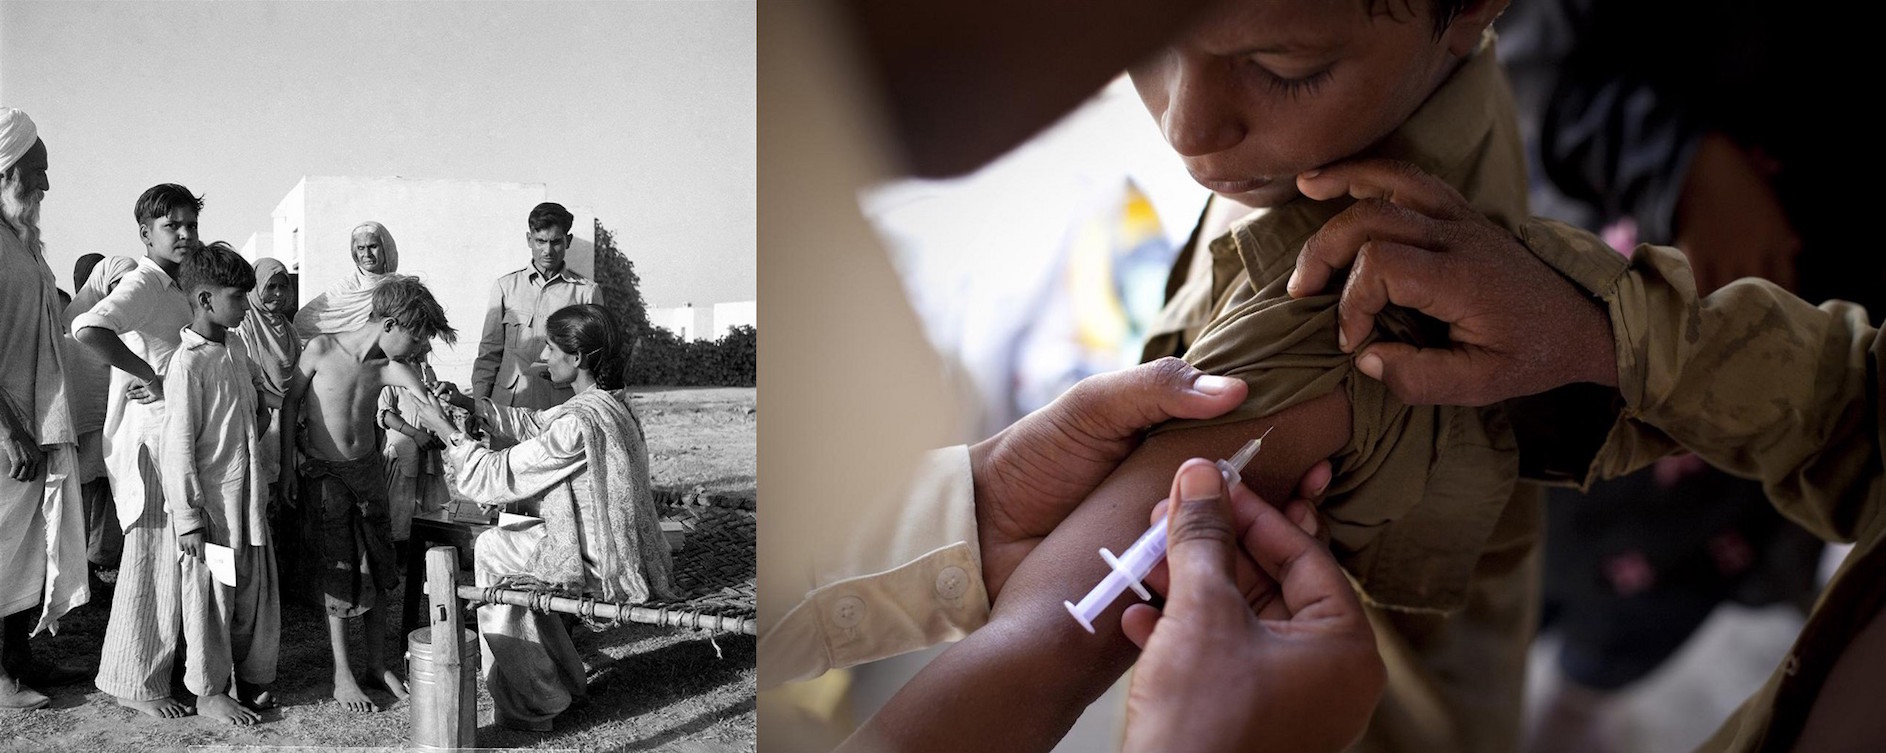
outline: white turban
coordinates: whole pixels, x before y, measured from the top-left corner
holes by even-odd
[[[10,168],[38,141],[36,124],[23,111],[13,108],[0,108],[0,172]]]

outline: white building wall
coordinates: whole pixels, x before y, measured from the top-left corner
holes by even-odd
[[[660,308],[652,308],[647,311],[651,325],[668,330],[684,341],[689,341],[718,338],[714,327],[713,312],[711,308],[695,307],[690,304],[682,307]]]
[[[239,249],[239,253],[247,260],[253,263],[263,258],[275,257],[276,250],[273,240],[273,234],[270,230],[261,232],[253,233]]]
[[[713,329],[711,337],[716,339],[726,335],[733,327],[740,326],[757,327],[757,301],[741,301],[741,302],[714,303],[712,310]]]
[[[436,342],[431,362],[439,376],[468,390],[492,283],[497,277],[528,266],[527,217],[531,208],[547,199],[544,184],[386,177],[312,177],[304,177],[275,210],[273,235],[278,257],[295,260],[290,269],[299,271],[300,301],[306,303],[354,270],[350,250],[350,230],[364,220],[375,220],[387,227],[398,248],[400,273],[418,276],[439,300],[460,339],[455,347]],[[593,278],[594,254],[593,213],[580,207],[568,207],[576,217],[567,262],[571,268]]]

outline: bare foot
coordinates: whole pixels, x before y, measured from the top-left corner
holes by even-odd
[[[190,708],[172,698],[164,698],[152,700],[136,700],[114,697],[115,702],[119,705],[159,718],[172,719],[190,715],[195,712]]]
[[[335,688],[333,696],[345,709],[358,712],[373,712],[378,710],[376,705],[369,699],[350,675],[337,675],[334,682]]]
[[[238,680],[236,684],[237,694],[237,700],[255,711],[264,711],[275,707],[271,692],[263,685],[248,683]]]
[[[259,715],[245,707],[227,695],[198,696],[197,707],[199,714],[209,717],[223,720],[233,725],[244,726],[253,725],[260,719]]]
[[[389,691],[399,700],[403,701],[409,698],[409,691],[403,680],[391,669],[380,670],[377,676],[370,672],[358,678],[363,686],[374,687]]]
[[[50,698],[10,678],[0,679],[0,710],[15,711],[32,710],[42,708],[50,703]]]

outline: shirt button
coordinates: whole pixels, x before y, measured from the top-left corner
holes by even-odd
[[[949,566],[939,572],[935,581],[935,591],[940,598],[947,601],[953,601],[959,599],[967,588],[967,573],[959,566]]]
[[[866,606],[863,600],[855,596],[846,596],[837,600],[834,606],[833,621],[839,628],[850,628],[859,624],[864,616]]]

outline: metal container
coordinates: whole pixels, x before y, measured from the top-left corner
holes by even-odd
[[[478,633],[464,629],[459,678],[459,699],[456,729],[450,722],[454,709],[445,708],[441,684],[454,679],[441,675],[434,663],[431,627],[415,629],[409,634],[407,654],[407,681],[410,694],[410,731],[408,741],[411,747],[421,750],[448,750],[474,747],[477,709],[476,676],[480,663],[480,651]]]

